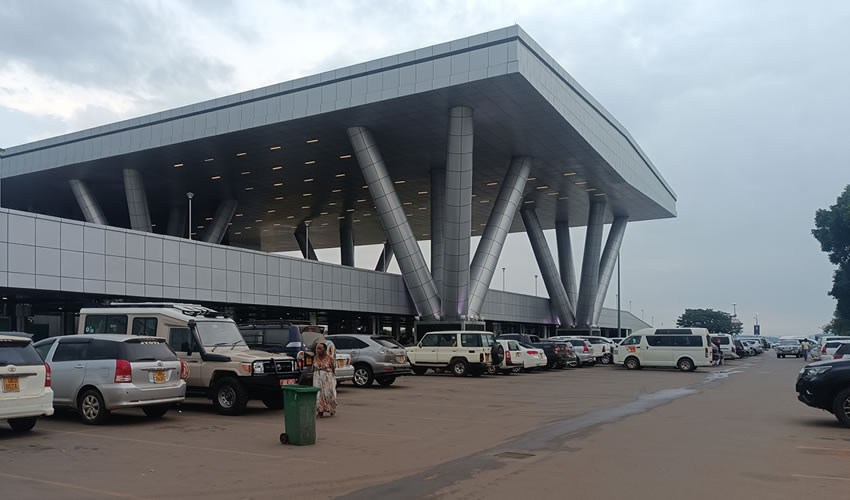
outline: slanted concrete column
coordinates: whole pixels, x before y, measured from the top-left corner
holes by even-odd
[[[311,240],[308,243],[308,229],[305,224],[301,223],[296,229],[293,236],[295,237],[303,258],[316,261],[318,260]]]
[[[340,224],[339,228],[340,232],[340,256],[342,265],[352,267],[354,266],[355,251],[353,235],[352,218],[350,214],[349,214],[340,220]]]
[[[614,218],[600,261],[599,271],[598,286],[595,301],[593,321],[593,325],[598,325],[606,295],[611,281],[621,245],[623,240],[625,231],[629,218],[628,216],[619,216]]]
[[[200,239],[206,242],[220,244],[224,237],[228,229],[230,223],[237,209],[237,202],[234,200],[227,200],[220,203],[217,209],[213,219],[207,226]]]
[[[433,168],[431,171],[431,215],[431,273],[436,285],[439,294],[442,295],[444,263],[444,246],[445,242],[444,235],[445,195],[445,190],[446,174],[445,169],[439,168]]]
[[[576,324],[581,328],[593,326],[594,309],[599,279],[599,262],[602,244],[603,227],[606,204],[604,200],[591,196],[585,245],[582,264],[581,279],[579,287],[579,294],[576,315]]]
[[[470,251],[473,162],[473,113],[470,107],[455,107],[449,111],[449,127],[447,159],[446,163],[444,236],[445,242],[443,263],[442,312],[444,318],[457,318],[467,314],[470,277]]]
[[[558,204],[558,213],[555,226],[558,255],[559,269],[561,280],[565,288],[571,305],[574,310],[577,306],[578,290],[577,284],[578,280],[575,271],[572,250],[570,231],[570,226],[567,211],[567,200],[560,200]]]
[[[186,229],[187,223],[187,205],[178,205],[171,208],[168,221],[167,230],[167,235],[178,237],[186,237],[187,235]]]
[[[375,268],[375,271],[386,272],[392,260],[393,255],[393,251],[391,243],[387,240],[384,244],[383,250],[379,256],[378,262]]]
[[[131,229],[139,231],[149,232],[152,230],[149,209],[142,177],[140,173],[134,169],[123,169],[123,176]]]
[[[440,320],[440,299],[433,278],[429,272],[420,248],[416,240],[379,150],[370,131],[363,127],[351,127],[347,131],[356,157],[374,203],[388,241],[391,243],[408,290],[420,317],[427,319]]]
[[[571,326],[573,314],[564,287],[559,278],[558,271],[545,238],[542,227],[537,216],[535,209],[526,205],[520,211],[536,261],[548,293],[553,310],[561,326]]]
[[[468,314],[470,318],[478,318],[495,271],[505,240],[522,199],[522,195],[531,169],[531,159],[527,157],[518,157],[513,159],[506,175],[502,182],[499,193],[492,208],[487,225],[476,250],[471,267],[470,292]]]
[[[86,185],[83,181],[76,179],[70,179],[69,183],[75,197],[86,221],[90,223],[104,225],[108,224],[107,220],[101,209]]]

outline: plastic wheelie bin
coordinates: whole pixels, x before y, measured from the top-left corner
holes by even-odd
[[[285,414],[285,432],[280,435],[280,443],[302,446],[307,445],[314,445],[316,441],[316,423],[317,395],[319,388],[311,386],[297,385],[282,385]]]

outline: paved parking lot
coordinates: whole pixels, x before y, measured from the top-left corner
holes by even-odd
[[[805,407],[794,399],[793,380],[802,363],[765,356],[690,374],[664,370],[629,371],[603,366],[519,375],[459,379],[447,376],[408,377],[391,387],[362,390],[342,386],[338,416],[318,421],[318,446],[309,447],[280,446],[278,437],[283,428],[283,412],[254,406],[241,417],[218,416],[207,402],[193,401],[159,421],[149,421],[139,412],[116,413],[105,427],[85,427],[70,413],[40,421],[31,434],[19,436],[0,429],[1,479],[6,498],[273,498],[303,496],[318,498],[350,495],[355,498],[407,498],[431,495],[467,498],[513,498],[530,493],[562,496],[568,492],[588,498],[663,498],[682,487],[689,498],[742,498],[756,493],[786,498],[845,492],[850,483],[850,430],[839,427],[832,416]]]

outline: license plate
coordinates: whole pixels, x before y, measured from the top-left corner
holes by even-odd
[[[294,379],[284,379],[280,380],[280,386],[289,385],[294,385],[296,384],[296,380]]]
[[[162,383],[166,382],[166,374],[164,370],[156,370],[158,371],[154,371],[154,382],[157,383]]]
[[[16,376],[3,377],[3,392],[20,392],[19,382],[19,378]]]
[[[344,360],[337,360],[337,366],[341,368],[345,366],[345,364]]]

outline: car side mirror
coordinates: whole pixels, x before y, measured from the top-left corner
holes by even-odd
[[[188,343],[182,343],[180,349],[182,351],[187,353],[187,355],[191,355],[192,353]]]

